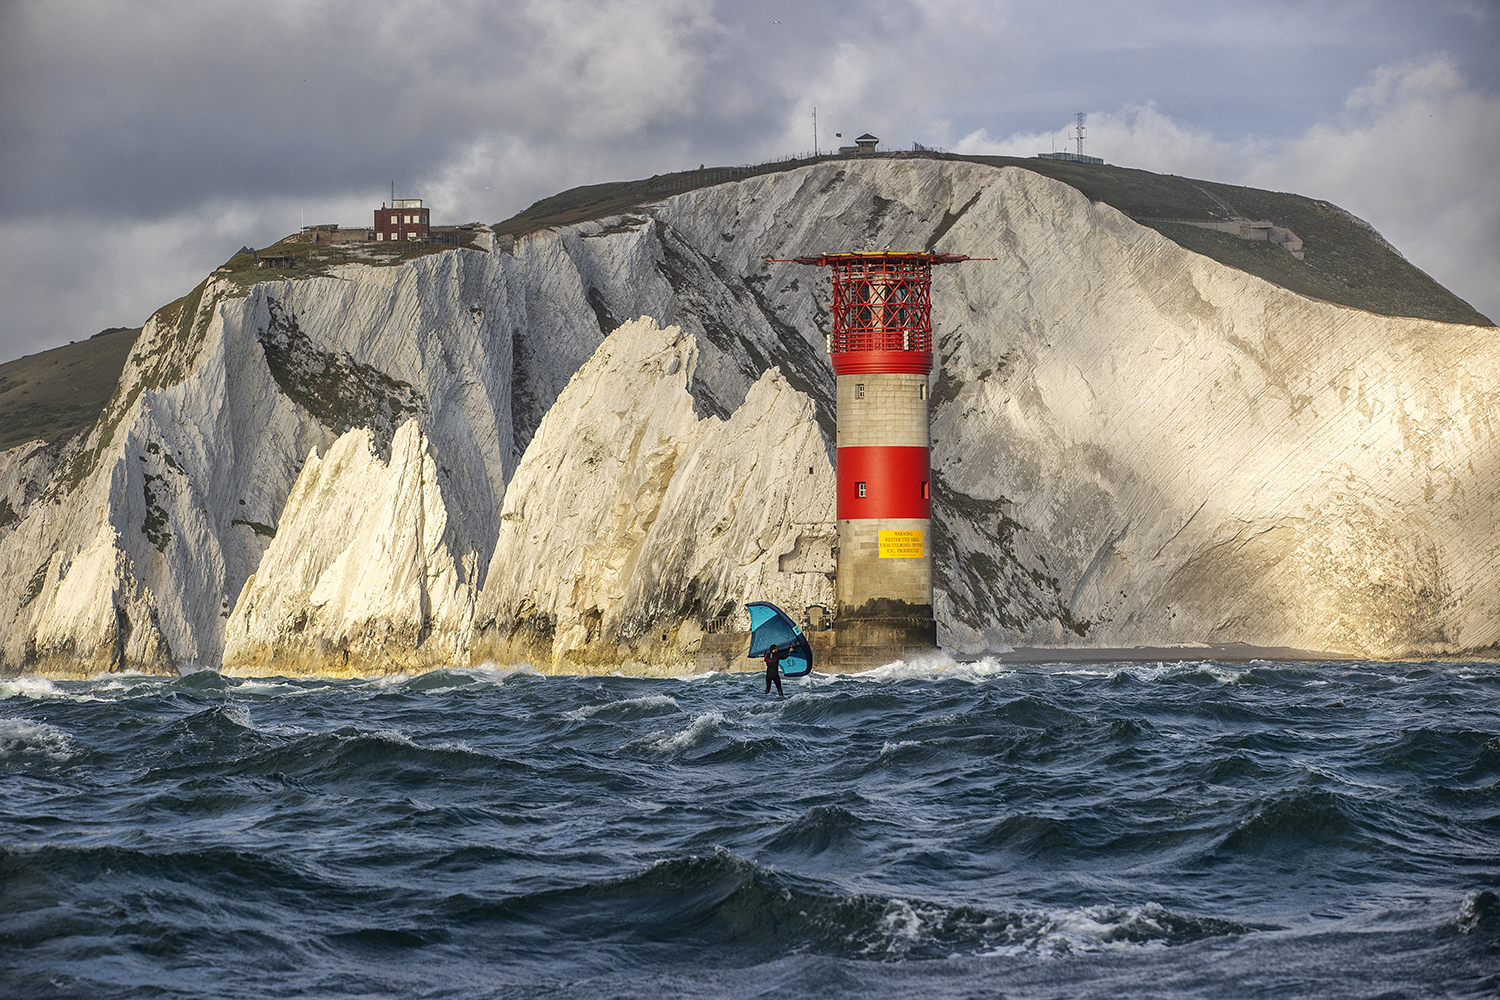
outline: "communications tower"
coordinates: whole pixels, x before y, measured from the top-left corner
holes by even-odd
[[[824,254],[794,258],[795,263],[831,268],[833,295],[829,351],[836,378],[836,511],[838,538],[833,668],[854,669],[884,663],[904,654],[936,648],[936,626],[933,618],[929,394],[933,357],[930,293],[931,267],[970,260],[966,255],[883,251]]]

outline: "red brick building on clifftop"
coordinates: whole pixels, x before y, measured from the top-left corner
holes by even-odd
[[[383,206],[375,212],[371,239],[377,241],[403,240],[426,241],[430,236],[429,209],[423,208],[421,199],[401,199],[392,201],[390,209]]]

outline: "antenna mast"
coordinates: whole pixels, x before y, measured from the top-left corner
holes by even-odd
[[[814,105],[812,112],[812,119],[814,135],[814,157],[818,157],[818,139],[816,115],[816,108]]]
[[[1079,110],[1076,114],[1076,144],[1077,154],[1081,159],[1084,155],[1085,124],[1085,112]]]

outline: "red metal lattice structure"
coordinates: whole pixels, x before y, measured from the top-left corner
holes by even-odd
[[[786,262],[829,267],[832,273],[833,297],[833,326],[829,347],[834,373],[895,372],[930,373],[933,356],[930,289],[932,266],[970,260],[966,255],[924,252],[877,252],[840,253],[798,257]]]

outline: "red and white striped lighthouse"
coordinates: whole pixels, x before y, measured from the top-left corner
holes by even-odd
[[[853,252],[794,258],[797,263],[831,267],[833,290],[833,325],[829,347],[837,388],[837,510],[838,539],[834,665],[850,669],[886,662],[905,653],[937,647],[932,605],[929,392],[933,358],[930,294],[931,266],[970,260],[964,255],[933,253]]]

